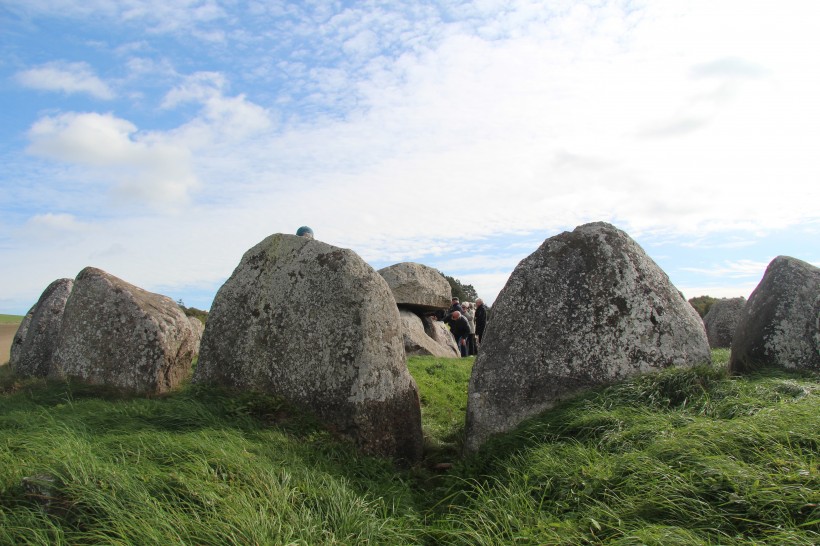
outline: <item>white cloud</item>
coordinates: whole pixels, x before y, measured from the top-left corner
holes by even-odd
[[[86,93],[94,97],[107,100],[115,98],[115,94],[108,85],[96,76],[90,66],[84,62],[67,62],[55,61],[17,73],[16,78],[19,83],[30,88],[48,91],[57,91],[69,94],[78,93]]]
[[[117,164],[127,159],[135,143],[131,140],[130,135],[136,132],[136,128],[132,123],[109,114],[85,113],[68,113],[55,116],[48,116],[40,119],[30,128],[28,137],[32,140],[30,151],[36,154],[65,161],[70,161],[99,166]]]
[[[727,249],[751,247],[756,244],[756,239],[749,237],[745,237],[729,236],[717,242],[712,241],[705,238],[697,238],[690,241],[680,243],[682,247],[697,248],[702,250],[718,248]],[[754,228],[748,231],[754,233]]]
[[[162,102],[162,108],[171,109],[188,102],[193,102],[201,105],[199,116],[174,131],[178,140],[185,141],[192,148],[199,148],[217,142],[228,142],[240,147],[246,138],[267,130],[273,126],[273,120],[269,110],[251,102],[243,95],[225,97],[224,92],[229,85],[223,74],[212,72],[199,72],[187,77],[184,81],[166,94]]]
[[[159,33],[182,32],[212,24],[224,18],[225,13],[216,0],[57,0],[4,0],[4,6],[13,11],[31,16],[53,16],[57,14],[63,17],[82,19],[89,17],[102,18],[122,24],[135,24],[146,25],[149,32]],[[202,31],[195,31],[193,35],[200,35]],[[211,40],[213,36],[199,36]]]
[[[530,249],[524,254],[513,256],[499,256],[495,253],[491,254],[478,253],[454,258],[442,258],[437,261],[437,266],[446,273],[449,271],[480,271],[495,270],[509,274],[527,254],[534,252],[537,246]],[[471,247],[478,246],[473,243]]]
[[[237,145],[245,139],[272,127],[273,123],[268,110],[247,100],[244,95],[233,97],[226,97],[219,95],[213,95],[203,102],[202,117],[181,128],[182,133],[199,132],[206,129],[214,140],[226,140]]]
[[[697,101],[720,84],[692,79],[692,69],[723,57],[711,50],[705,56],[690,55],[671,64],[663,47],[645,48],[646,35],[626,40],[619,32],[639,24],[630,14],[618,22],[616,10],[603,22],[584,9],[568,12],[559,31],[550,32],[550,21],[530,20],[531,32],[488,41],[457,28],[442,36],[437,47],[404,54],[394,62],[377,62],[356,86],[359,107],[344,118],[282,128],[250,140],[242,137],[226,140],[220,158],[198,158],[201,171],[214,180],[241,180],[236,204],[257,219],[274,210],[283,226],[298,225],[313,217],[327,223],[322,233],[359,250],[368,260],[398,260],[418,252],[440,257],[457,248],[459,239],[472,248],[477,238],[495,233],[538,232],[545,237],[587,221],[610,220],[632,233],[667,231],[700,234],[735,228],[779,229],[816,214],[806,202],[796,198],[816,170],[814,162],[802,168],[784,160],[779,193],[766,196],[771,207],[762,215],[759,198],[771,179],[763,166],[772,141],[755,130],[761,119],[775,119],[775,113],[761,112],[753,95],[776,96],[775,87],[743,88],[722,100]],[[228,127],[208,104],[225,105],[226,80],[215,75],[195,75],[166,96],[167,107],[192,99],[204,105],[201,116],[176,132],[192,143],[208,127]],[[642,140],[634,137],[642,128],[687,115],[704,116],[696,139],[687,131],[666,139]],[[481,212],[480,222],[450,231],[446,220],[465,205]],[[343,84],[347,75],[325,74],[328,93]],[[576,41],[590,33],[595,37],[579,54]],[[241,119],[265,119],[252,108]],[[796,122],[794,114],[777,117],[780,124]],[[420,222],[417,210],[437,221]],[[685,29],[698,21],[683,19]],[[441,241],[456,236],[455,243]]]
[[[81,221],[73,215],[64,213],[46,213],[35,215],[28,219],[22,230],[25,237],[32,237],[36,239],[52,239],[63,240],[68,236],[84,232],[89,229],[89,225],[85,222]]]
[[[125,21],[144,21],[149,24],[154,32],[171,32],[213,22],[225,18],[225,13],[216,0],[177,0],[173,1],[161,0],[132,0],[128,2],[119,3],[119,17]],[[211,41],[215,37],[210,33],[197,32],[198,37]]]
[[[170,60],[164,58],[156,59],[145,56],[141,57],[130,57],[125,63],[129,71],[128,78],[133,81],[138,81],[143,78],[162,78],[163,80],[167,78],[179,78]]]
[[[163,104],[162,112],[52,115],[40,118],[30,129],[31,153],[72,164],[112,183],[116,192],[148,201],[187,203],[186,216],[208,219],[207,226],[163,216],[117,218],[82,249],[133,282],[199,283],[227,277],[243,251],[270,233],[311,224],[321,240],[352,248],[372,263],[422,259],[473,285],[490,302],[514,266],[512,258],[488,259],[487,238],[506,236],[528,254],[543,239],[587,221],[609,220],[632,235],[649,234],[679,243],[683,235],[726,247],[751,245],[757,235],[817,220],[819,166],[814,143],[820,141],[820,110],[813,107],[820,92],[820,70],[812,54],[820,45],[811,21],[815,3],[799,4],[804,17],[787,16],[748,2],[691,2],[681,3],[580,2],[382,3],[355,4],[255,3],[251,20],[230,4],[183,1],[160,7],[153,2],[93,2],[105,17],[129,16],[129,29],[144,29],[145,46],[130,35],[120,54],[139,49],[141,58],[129,62],[130,75],[157,73],[178,84],[153,102]],[[698,274],[724,274],[727,288],[761,264],[757,255],[747,265],[734,261]],[[207,35],[218,21],[227,45],[197,42],[197,48],[185,51],[192,26]],[[158,54],[151,31],[177,32],[175,46]],[[746,231],[744,240],[716,243],[709,234]],[[61,4],[69,14],[85,17],[92,13],[80,3]],[[204,67],[180,81],[174,66]],[[49,3],[32,0],[35,10]]]
[[[505,272],[474,274],[469,275],[469,277],[462,277],[459,279],[467,284],[472,284],[480,298],[488,305],[493,305],[499,293],[505,286],[509,278],[512,271]]]
[[[685,271],[694,272],[706,276],[736,278],[757,277],[761,277],[771,261],[738,260],[736,261],[725,262],[722,264],[707,268],[696,268],[686,267],[680,268]]]
[[[731,283],[729,282],[721,284],[680,285],[676,286],[681,292],[687,300],[699,296],[709,296],[717,298],[728,298],[743,297],[747,299],[758,285],[759,279],[753,282]]]
[[[125,202],[132,200],[161,207],[178,205],[186,202],[190,191],[198,185],[198,181],[192,170],[190,154],[186,148],[172,142],[167,136],[160,134],[139,134],[132,123],[109,114],[85,113],[67,113],[40,118],[30,129],[28,135],[31,141],[29,153],[69,163],[87,166],[100,176],[115,182],[115,194]]]
[[[58,14],[69,17],[83,17],[95,14],[108,17],[115,13],[117,2],[113,0],[87,0],[83,1],[71,0],[6,0],[3,5],[11,10],[30,15],[37,15]]]
[[[217,72],[197,72],[185,78],[182,84],[176,86],[166,94],[161,103],[162,108],[173,108],[180,104],[190,102],[204,102],[213,97],[221,95],[223,91],[227,88],[228,83],[224,75]]]
[[[691,72],[692,77],[699,78],[710,78],[714,77],[731,78],[759,78],[768,74],[769,72],[757,64],[749,62],[741,58],[724,58],[697,65],[692,67]]]

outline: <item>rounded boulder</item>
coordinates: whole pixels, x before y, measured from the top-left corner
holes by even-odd
[[[200,346],[200,357],[193,381],[237,389],[256,390],[280,396],[310,411],[341,436],[353,440],[363,452],[413,462],[420,459],[423,448],[418,390],[407,368],[398,308],[384,279],[354,252],[308,238],[275,233],[248,250],[214,299]]]

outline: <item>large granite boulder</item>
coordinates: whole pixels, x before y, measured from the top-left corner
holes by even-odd
[[[443,323],[431,320],[427,317],[420,317],[414,312],[404,309],[399,309],[402,327],[405,353],[411,356],[419,356],[456,357],[460,356],[458,348],[452,335]]]
[[[143,290],[99,269],[87,267],[78,274],[66,305],[56,350],[52,375],[77,379],[90,384],[109,386],[141,394],[158,394],[174,390],[191,373],[195,342],[195,336],[188,318],[171,298]]]
[[[742,310],[746,303],[746,299],[743,297],[727,298],[720,299],[713,303],[709,310],[703,318],[704,325],[709,343],[711,348],[727,348],[731,347],[732,342],[735,330],[740,320]]]
[[[711,361],[710,351],[701,319],[664,273],[627,234],[606,223],[591,223],[548,239],[532,254],[520,262],[493,305],[493,321],[488,324],[469,384],[466,441],[467,451],[478,449],[490,435],[512,429],[525,419],[551,408],[558,402],[588,388],[674,365],[687,366]]]
[[[420,311],[433,311],[439,309],[446,309],[450,306],[451,296],[451,287],[445,277],[437,270],[421,264],[409,262],[403,262],[379,270],[378,273],[386,280],[396,302],[400,307]]]
[[[29,311],[16,332],[10,350],[10,365],[15,374],[21,377],[47,377],[51,371],[52,360],[57,344],[66,304],[74,283],[73,279],[58,279],[49,284],[40,297],[38,301]]]
[[[734,373],[750,372],[760,367],[769,366],[791,369],[820,370],[820,269],[806,262],[788,256],[778,256],[769,264],[763,277],[745,305],[732,343],[729,370]]]
[[[194,381],[233,388],[258,390],[278,395],[310,410],[342,436],[352,439],[365,453],[394,457],[407,462],[420,459],[423,450],[419,399],[416,385],[407,368],[398,309],[386,281],[354,252],[302,237],[275,233],[246,252],[234,272],[217,293],[207,321]]]

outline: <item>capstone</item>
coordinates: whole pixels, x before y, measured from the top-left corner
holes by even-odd
[[[387,282],[398,306],[422,312],[446,309],[450,306],[451,288],[445,277],[438,271],[428,266],[411,262],[402,262],[379,270],[378,272]]]

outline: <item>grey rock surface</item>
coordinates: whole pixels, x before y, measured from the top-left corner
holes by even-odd
[[[449,308],[451,297],[451,288],[445,277],[435,269],[421,264],[410,262],[402,262],[379,270],[378,272],[387,282],[397,304],[404,307],[420,311],[429,311]]]
[[[770,366],[791,369],[820,370],[820,269],[808,263],[792,257],[778,256],[769,264],[763,277],[745,305],[732,343],[729,370],[733,373],[746,373],[765,366]]]
[[[313,412],[342,436],[352,439],[365,453],[394,457],[404,461],[418,461],[423,449],[418,391],[406,365],[399,312],[386,281],[354,252],[312,239],[275,233],[247,251],[232,275],[219,290],[209,313],[194,381],[232,388],[257,390],[278,395]]]
[[[727,348],[731,347],[734,333],[740,321],[742,310],[746,303],[746,299],[743,297],[735,298],[724,298],[713,303],[709,310],[703,318],[704,325],[709,343],[711,348]]]
[[[189,315],[188,319],[191,326],[193,336],[194,346],[194,356],[198,356],[199,354],[202,335],[203,335],[205,326],[198,318]]]
[[[405,353],[410,356],[422,355],[452,358],[460,355],[454,339],[443,323],[420,317],[414,312],[399,308],[402,327]]]
[[[461,356],[455,340],[447,325],[441,321],[431,319],[426,316],[423,320],[425,330],[430,337],[439,344],[452,349],[454,352],[453,356],[456,357]]]
[[[15,374],[21,377],[47,377],[51,370],[53,356],[57,346],[59,333],[67,300],[71,292],[74,281],[70,279],[58,279],[49,284],[33,307],[29,311],[16,332],[10,350],[10,365]]]
[[[89,384],[109,386],[141,394],[157,394],[171,391],[190,375],[194,352],[195,336],[188,318],[171,298],[144,290],[96,268],[87,267],[78,274],[66,305],[54,360],[53,376],[74,378]]]
[[[535,252],[519,263],[493,305],[493,319],[489,324],[472,372],[469,388],[465,449],[469,451],[478,449],[491,435],[513,429],[523,420],[551,408],[558,402],[591,387],[675,365],[688,366],[712,361],[702,321],[696,311],[670,282],[667,276],[626,233],[606,223],[591,223],[547,239]]]

